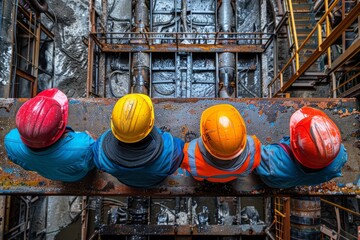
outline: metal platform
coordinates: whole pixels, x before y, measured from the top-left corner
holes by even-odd
[[[227,184],[217,184],[197,182],[180,169],[177,173],[169,177],[155,189],[136,189],[128,187],[120,183],[113,177],[106,173],[95,170],[79,183],[65,183],[46,179],[33,172],[26,171],[8,160],[3,146],[4,137],[9,130],[15,127],[15,116],[18,109],[27,99],[0,99],[0,194],[51,195],[108,195],[181,196],[224,196],[269,195],[279,194],[290,195],[296,194],[311,195],[327,195],[331,194],[354,195],[360,194],[360,187],[356,185],[360,175],[360,145],[359,140],[360,134],[358,104],[355,99],[205,99],[154,99],[157,127],[166,126],[170,127],[172,134],[183,139],[186,132],[191,131],[199,134],[199,121],[202,111],[211,105],[229,103],[236,107],[241,113],[247,124],[248,134],[255,135],[265,144],[278,142],[284,135],[288,135],[288,127],[291,114],[302,106],[307,105],[323,110],[338,125],[342,135],[343,143],[347,149],[350,158],[343,169],[343,177],[334,179],[334,181],[314,187],[298,187],[291,189],[275,189],[267,188],[254,173]],[[109,120],[112,109],[117,99],[71,99],[69,110],[69,126],[78,131],[87,130],[97,137],[109,128]]]

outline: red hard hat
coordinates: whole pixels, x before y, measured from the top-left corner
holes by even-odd
[[[332,120],[322,111],[308,107],[303,107],[293,114],[290,120],[290,139],[292,152],[297,160],[304,166],[311,169],[320,169],[330,165],[340,151],[341,139],[340,131]]]
[[[19,131],[23,143],[29,147],[34,148],[43,148],[51,145],[57,141],[63,134],[66,128],[68,116],[68,101],[66,95],[56,88],[45,90],[23,104],[18,111],[16,117],[16,125]]]

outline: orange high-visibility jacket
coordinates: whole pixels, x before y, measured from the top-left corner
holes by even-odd
[[[198,141],[202,141],[201,138],[194,139],[190,143],[186,143],[184,147],[184,158],[181,167],[187,170],[191,174],[193,178],[200,181],[207,180],[213,182],[227,182],[235,179],[241,175],[246,175],[254,169],[260,164],[261,154],[261,144],[256,136],[247,136],[247,145],[248,145],[238,158],[246,158],[242,165],[241,165],[236,169],[223,170],[216,168],[208,163],[204,158],[201,153],[199,143]]]

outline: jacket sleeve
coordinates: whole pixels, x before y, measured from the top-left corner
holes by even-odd
[[[88,170],[89,171],[93,169],[95,167],[93,157],[93,149],[92,149],[95,143],[95,141],[91,135],[86,132],[81,133],[84,134],[84,143],[85,141],[88,145],[89,146],[87,155],[85,161],[86,159],[86,166]]]
[[[174,137],[173,138],[173,142],[174,148],[172,156],[172,160],[171,167],[169,173],[169,175],[173,174],[180,166],[182,162],[184,156],[183,153],[184,141],[178,138]]]

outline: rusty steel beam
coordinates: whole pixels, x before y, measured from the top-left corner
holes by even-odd
[[[93,79],[94,50],[94,42],[93,38],[90,37],[88,40],[88,62],[87,67],[88,65],[87,74],[86,93],[86,97],[89,97],[92,91]],[[96,23],[95,18],[96,20],[96,14],[94,4],[95,6],[94,0],[90,0],[89,3],[89,16],[90,28],[91,32],[94,32],[96,28]]]
[[[26,80],[32,82],[30,83],[34,83],[36,79],[36,77],[32,76],[34,75],[29,74],[26,72],[20,69],[16,69],[16,75]]]
[[[360,95],[360,84],[357,84],[339,95],[339,97],[355,97],[359,95]]]
[[[231,52],[254,53],[262,53],[265,49],[264,45],[239,45],[235,44],[229,45],[217,44],[211,45],[213,44],[178,44],[178,45],[174,43],[170,44],[156,44],[152,45],[144,44],[105,44],[98,42],[100,41],[95,41],[101,49],[101,51],[110,53],[113,52],[214,52],[212,53],[221,52]]]
[[[27,99],[0,99],[0,194],[81,195],[118,195],[127,196],[131,195],[158,196],[222,196],[292,194],[336,194],[353,195],[360,194],[360,188],[353,184],[357,179],[360,173],[360,162],[358,161],[360,153],[358,137],[360,137],[358,115],[356,99],[295,99],[279,99],[153,99],[155,107],[156,123],[158,127],[169,126],[173,135],[184,139],[186,131],[192,131],[199,134],[199,122],[202,111],[208,107],[217,104],[230,103],[240,111],[247,125],[248,134],[257,136],[263,144],[277,143],[284,135],[289,135],[289,121],[291,114],[301,107],[306,105],[321,109],[338,125],[342,135],[343,142],[350,158],[343,169],[343,177],[337,178],[332,182],[314,187],[301,187],[285,190],[267,188],[255,174],[240,178],[235,181],[225,184],[218,184],[197,182],[180,169],[157,187],[152,189],[136,189],[128,187],[120,183],[109,174],[95,170],[79,183],[65,183],[46,179],[33,172],[24,170],[7,159],[4,147],[4,137],[15,125],[16,111]],[[97,137],[110,127],[109,119],[114,105],[117,99],[70,99],[69,116],[69,125],[77,131],[87,130]]]
[[[265,235],[265,231],[266,225],[262,224],[256,225],[257,224],[227,225],[206,225],[202,226],[198,225],[123,225],[118,224],[114,225],[106,225],[100,228],[100,235],[104,236],[119,235],[149,235],[153,236],[157,235],[168,236],[233,236],[247,235],[248,236]]]
[[[271,97],[278,97],[292,86],[292,84],[304,74],[318,59],[341,35],[358,17],[360,13],[360,3],[358,3],[342,21],[321,44],[308,59],[290,79]]]

